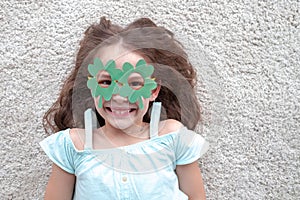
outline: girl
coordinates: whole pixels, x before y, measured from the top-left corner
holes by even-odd
[[[45,199],[100,199],[104,200],[121,199],[177,199],[206,199],[200,171],[197,160],[207,149],[207,144],[201,136],[192,131],[200,120],[200,108],[195,94],[196,74],[181,45],[169,30],[155,25],[150,19],[144,18],[139,19],[130,24],[125,28],[112,24],[103,17],[98,24],[94,24],[86,30],[84,39],[81,41],[75,67],[64,84],[58,99],[44,116],[44,127],[47,132],[56,132],[45,139],[40,143],[43,149],[53,162],[52,171],[46,190]]]

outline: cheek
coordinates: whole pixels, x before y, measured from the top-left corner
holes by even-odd
[[[94,102],[95,108],[98,112],[99,114],[100,108],[98,107],[99,97],[95,98],[93,98]]]
[[[95,98],[93,98],[94,102],[96,108],[98,108],[99,97]]]
[[[101,117],[105,120],[107,115],[106,116],[105,111],[103,107],[101,108],[98,107],[97,102],[96,100],[95,103],[96,101],[95,105],[95,109]]]
[[[144,107],[141,111],[140,109],[141,114],[144,115],[146,114],[148,109],[149,109],[149,99],[145,100],[146,99],[143,99],[143,103]]]
[[[95,107],[96,109],[100,109],[99,108],[98,104],[99,106],[99,101],[100,97],[99,96],[95,98],[93,98]]]
[[[102,100],[102,108],[99,107],[98,104],[99,106],[99,101],[100,97],[99,96],[95,98],[93,98],[95,107],[99,114],[101,114],[102,111],[103,113],[103,108],[105,100],[104,99],[103,97]]]

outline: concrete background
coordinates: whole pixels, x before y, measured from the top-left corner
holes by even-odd
[[[298,0],[265,1],[249,0],[226,1],[204,0],[171,0],[167,2],[150,0],[146,1],[111,0],[75,1],[1,0],[0,5],[0,101],[1,109],[0,118],[1,156],[0,179],[0,199],[42,199],[50,169],[51,163],[37,144],[46,136],[42,127],[42,117],[44,113],[56,99],[62,81],[70,71],[74,63],[79,41],[87,27],[104,16],[121,25],[125,25],[140,17],[149,17],[159,25],[165,26],[174,32],[186,47],[192,62],[197,68],[202,86],[198,88],[199,99],[203,102],[205,122],[202,133],[211,144],[210,150],[200,161],[207,193],[207,199],[300,199],[300,116],[299,112],[300,94],[300,13],[300,4]]]

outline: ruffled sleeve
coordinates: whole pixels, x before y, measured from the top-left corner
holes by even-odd
[[[198,134],[193,131],[189,130],[185,127],[184,127],[179,130],[176,140],[175,145],[176,166],[177,165],[182,165],[189,164],[199,159],[208,149],[209,144],[208,143],[202,136]]]
[[[74,164],[74,154],[76,153],[67,134],[69,134],[69,129],[63,131],[61,131],[49,136],[43,140],[39,143],[46,154],[55,164],[67,172],[73,174],[75,173]]]

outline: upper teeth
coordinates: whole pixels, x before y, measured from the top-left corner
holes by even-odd
[[[112,110],[113,113],[118,114],[124,114],[129,113],[130,110]]]

